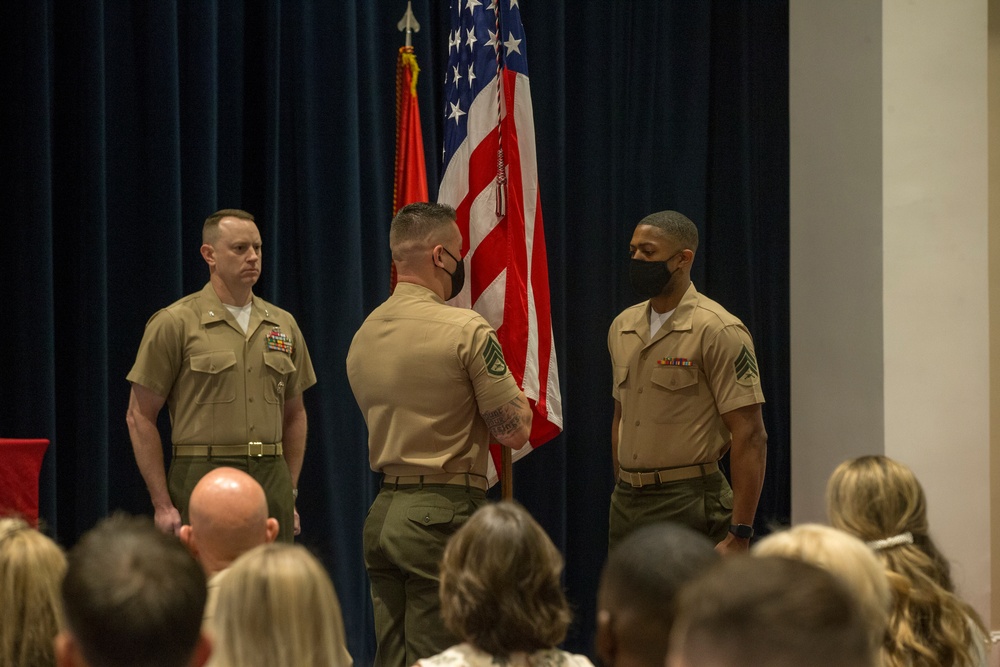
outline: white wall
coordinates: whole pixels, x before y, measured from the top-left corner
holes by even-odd
[[[990,348],[987,75],[987,0],[849,0],[794,0],[790,5],[791,219],[792,501],[793,523],[824,519],[822,492],[829,473],[839,461],[866,453],[884,453],[913,467],[928,493],[932,535],[953,563],[953,575],[961,593],[989,620],[990,580]]]

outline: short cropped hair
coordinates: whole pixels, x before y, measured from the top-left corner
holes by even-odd
[[[62,618],[59,588],[66,569],[66,557],[62,550],[54,541],[19,518],[0,518],[0,607],[3,617],[0,627],[0,666],[38,667],[55,665],[54,639],[61,629]]]
[[[417,202],[403,207],[392,220],[390,227],[389,241],[393,259],[398,260],[402,258],[400,254],[405,252],[405,246],[424,244],[433,239],[440,238],[443,231],[447,229],[456,221],[457,213],[452,207],[444,204],[425,202]]]
[[[179,667],[188,663],[198,643],[206,594],[205,576],[200,566],[177,538],[160,532],[148,518],[116,514],[86,533],[69,553],[67,571],[62,586],[62,597],[67,628],[76,640],[85,659],[92,665],[104,667]]]
[[[637,225],[647,225],[655,227],[665,236],[678,242],[686,248],[696,252],[699,241],[699,236],[697,227],[688,217],[676,211],[667,210],[651,214],[642,219]]]
[[[440,587],[441,611],[446,627],[464,640],[493,656],[504,657],[519,651],[530,652],[553,648],[565,638],[571,615],[561,585],[562,557],[546,533],[524,508],[512,502],[500,502],[482,507],[452,536],[445,549],[442,562]]]
[[[218,602],[214,617],[216,637],[211,663],[217,667],[269,667],[275,664],[302,667],[349,667],[351,659],[347,650],[341,610],[333,584],[323,565],[304,546],[279,543],[260,545],[242,555],[227,569],[219,585]]]
[[[629,535],[611,551],[601,577],[601,590],[616,606],[632,608],[649,617],[655,618],[662,626],[668,633],[674,619],[676,598],[682,586],[716,562],[719,556],[710,540],[703,535],[683,525],[667,522],[659,522],[638,529]]]
[[[256,222],[252,213],[239,209],[222,209],[207,217],[204,223],[202,237],[203,244],[212,244],[217,240],[219,232],[218,230],[220,221],[226,217],[233,217],[242,220],[247,220],[251,222]]]
[[[840,579],[829,572],[806,562],[780,557],[752,557],[741,555],[725,558],[681,591],[678,615],[671,638],[670,664],[691,667],[734,667],[744,665],[768,665],[772,667],[874,667],[878,655],[870,645],[868,631],[857,600]]]
[[[882,647],[892,602],[892,596],[887,578],[882,566],[871,549],[857,537],[832,527],[816,524],[802,524],[784,531],[772,534],[764,538],[753,547],[752,556],[782,556],[805,561],[823,568],[840,577],[858,598],[865,616],[873,650],[877,651]]]

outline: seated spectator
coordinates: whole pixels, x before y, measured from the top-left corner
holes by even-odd
[[[247,473],[230,467],[219,467],[205,474],[193,489],[189,503],[190,524],[180,527],[180,537],[200,563],[208,579],[208,599],[205,607],[204,620],[209,626],[214,610],[218,587],[230,564],[240,555],[259,545],[275,541],[279,530],[278,520],[268,517],[267,499],[263,487]]]
[[[349,667],[353,662],[347,650],[340,606],[331,580],[321,563],[302,546],[278,543],[259,546],[233,561],[220,585],[214,618],[215,644],[210,667]]]
[[[984,625],[974,609],[955,595],[948,562],[929,536],[925,493],[913,472],[902,464],[884,456],[865,456],[839,464],[830,478],[827,488],[827,509],[832,525],[865,540],[876,552],[885,569],[893,596],[893,602],[883,653],[884,664],[889,667],[985,667],[987,663],[987,635]]]
[[[668,656],[667,667],[738,667],[764,665],[771,667],[874,667],[879,663],[859,602],[839,577],[808,562],[780,557],[752,557],[740,555],[725,558],[681,590]]]
[[[54,639],[60,630],[62,622],[59,588],[66,569],[66,558],[61,548],[53,541],[20,518],[0,518],[0,636],[0,665],[23,667],[53,667],[55,663]]]
[[[751,550],[753,556],[782,556],[808,562],[827,570],[840,577],[857,597],[861,605],[869,632],[872,650],[878,653],[883,645],[892,600],[887,578],[881,564],[867,545],[855,537],[841,530],[817,524],[803,524],[787,530],[769,535],[757,543]]]
[[[86,533],[69,553],[67,570],[61,589],[66,626],[55,641],[59,667],[199,667],[205,663],[211,651],[210,644],[201,634],[201,620],[206,597],[205,577],[198,564],[177,538],[160,532],[150,519],[118,514],[103,521]]]
[[[506,667],[547,666],[585,667],[592,665],[585,657],[564,652],[555,648],[565,637],[571,616],[560,582],[563,560],[546,533],[524,508],[512,502],[502,502],[481,507],[450,539],[443,554],[440,585],[441,613],[446,627],[462,639],[463,643],[451,647],[438,655],[417,661],[419,666],[480,667],[502,664]]]
[[[702,534],[679,524],[663,522],[640,527],[612,549],[603,571],[599,588],[596,639],[596,652],[601,664],[607,667],[662,667],[667,653],[669,636],[674,619],[676,598],[683,585],[716,562],[719,557],[712,542]]]

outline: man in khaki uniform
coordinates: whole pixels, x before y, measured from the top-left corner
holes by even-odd
[[[158,529],[176,534],[188,520],[187,511],[191,491],[204,473],[224,465],[246,471],[265,488],[271,515],[280,522],[279,540],[291,542],[300,529],[294,505],[306,442],[307,418],[301,393],[317,382],[304,340],[293,315],[253,295],[252,290],[260,275],[261,238],[251,213],[227,208],[212,215],[205,221],[201,253],[210,269],[210,282],[199,292],[187,296],[154,314],[147,324],[134,366],[126,377],[131,383],[127,421],[137,463],[150,493]],[[165,402],[170,412],[173,453],[168,482],[156,419]]]
[[[670,520],[688,525],[714,539],[720,552],[747,550],[763,481],[767,438],[761,414],[763,397],[753,343],[746,327],[720,305],[697,292],[689,277],[698,242],[697,228],[688,218],[672,210],[647,216],[637,225],[630,243],[630,277],[634,290],[648,300],[624,310],[612,323],[607,341],[613,365],[615,406],[611,438],[616,486],[611,497],[609,542],[612,547],[630,531],[653,521]],[[718,460],[730,450],[732,489],[719,468]]]
[[[444,304],[461,290],[464,277],[461,235],[454,210],[446,205],[419,203],[405,206],[391,222],[390,245],[399,280],[393,295],[369,315],[353,339],[347,359],[349,382],[369,428],[370,468],[383,474],[382,486],[366,518],[363,537],[366,567],[370,576],[377,640],[376,665],[409,666],[460,641],[444,628],[440,615],[438,566],[446,541],[485,502],[490,436],[503,445],[519,448],[527,442],[531,425],[530,406],[508,370],[494,330],[477,312]]]

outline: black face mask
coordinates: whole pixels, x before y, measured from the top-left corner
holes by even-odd
[[[669,271],[668,262],[681,253],[679,252],[664,261],[647,261],[636,259],[630,259],[630,283],[637,295],[646,299],[652,298],[662,293],[676,271]]]
[[[464,285],[465,279],[465,268],[464,261],[454,257],[447,249],[442,246],[442,248],[456,263],[456,269],[452,272],[448,272],[447,269],[442,268],[451,277],[451,294],[444,300],[450,300],[460,293]]]

